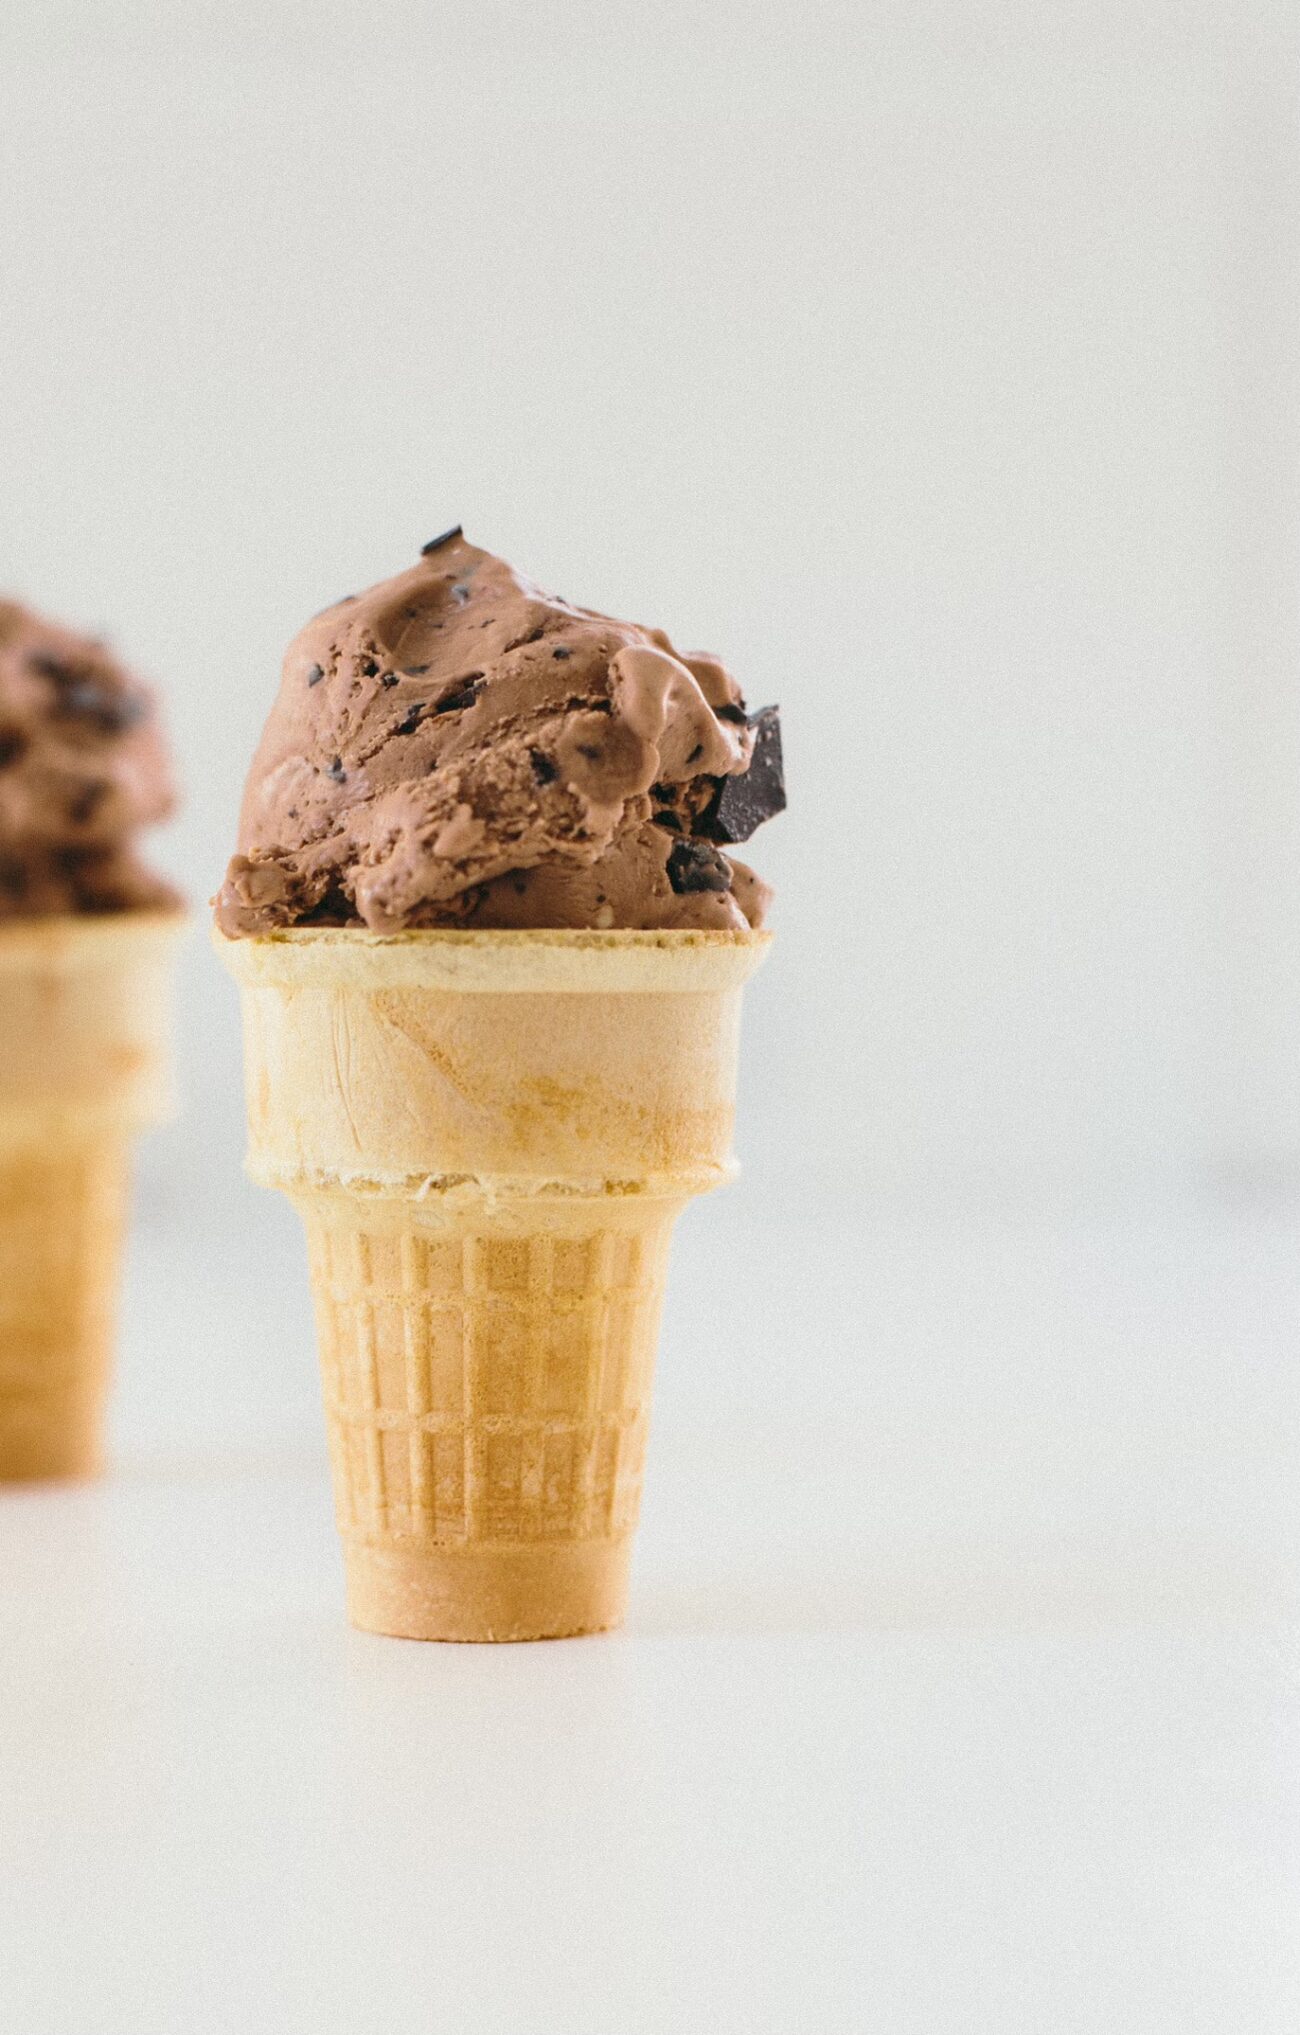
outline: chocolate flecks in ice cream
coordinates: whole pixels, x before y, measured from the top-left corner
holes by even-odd
[[[215,904],[219,927],[233,937],[298,925],[359,923],[380,932],[422,927],[743,929],[762,922],[770,893],[754,873],[719,850],[783,807],[777,709],[750,720],[738,684],[713,656],[677,653],[663,632],[616,620],[546,594],[503,561],[467,543],[458,527],[431,541],[413,568],[314,618],[288,648],[281,689],[248,776],[235,855]]]
[[[674,891],[681,895],[697,892],[723,892],[731,889],[731,868],[717,849],[702,841],[678,840],[671,849],[666,864],[670,882]]]
[[[138,861],[134,838],[141,829],[168,816],[174,802],[168,758],[152,694],[114,659],[104,644],[45,620],[15,602],[0,600],[0,920],[169,907],[180,902],[175,892]]]

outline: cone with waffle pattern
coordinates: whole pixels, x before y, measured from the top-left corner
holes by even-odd
[[[93,1475],[100,1467],[132,1142],[138,1132],[167,1114],[170,1103],[168,1040],[172,949],[184,921],[176,911],[11,921],[0,927],[0,1482]]]
[[[520,1640],[596,1631],[621,1621],[640,1492],[657,1333],[671,1226],[686,1201],[729,1177],[740,991],[768,944],[760,932],[411,932],[385,936],[354,929],[305,929],[217,943],[243,994],[252,1174],[287,1193],[303,1217],[309,1248],[337,1513],[352,1622],[373,1631],[433,1640]]]

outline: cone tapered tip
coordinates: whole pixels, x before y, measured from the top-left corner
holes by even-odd
[[[472,1547],[409,1551],[392,1547],[345,1544],[348,1613],[354,1626],[383,1635],[457,1642],[509,1642],[575,1636],[607,1630],[621,1623],[626,1609],[631,1541],[630,1537],[535,1548]]]

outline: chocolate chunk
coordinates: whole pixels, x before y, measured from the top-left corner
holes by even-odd
[[[69,806],[69,818],[75,824],[84,824],[90,820],[108,793],[110,786],[103,780],[90,783],[81,790]]]
[[[414,733],[420,725],[423,715],[423,705],[417,703],[393,729],[394,735],[409,735]]]
[[[421,548],[421,556],[427,556],[432,554],[463,534],[461,526],[457,525],[445,531],[438,536],[424,544]]]
[[[336,925],[344,923],[355,914],[349,901],[339,885],[331,883],[317,901],[304,911],[296,922],[307,925]]]
[[[558,645],[552,649],[552,658],[558,661],[568,661],[572,656],[572,651],[569,647],[562,645]]]
[[[29,668],[58,685],[71,685],[77,682],[80,675],[77,669],[52,654],[40,651],[34,651],[28,654],[27,661]]]
[[[437,714],[465,709],[473,705],[482,689],[483,673],[475,673],[462,680],[458,680],[433,703],[432,711]]]
[[[55,712],[61,717],[74,717],[92,723],[104,734],[126,733],[145,718],[149,710],[148,702],[136,695],[117,693],[92,678],[76,677],[69,681],[61,681]]]
[[[671,832],[693,837],[698,831],[696,822],[700,814],[715,796],[717,780],[709,777],[701,777],[682,783],[657,782],[650,787],[651,821]]]
[[[670,883],[674,892],[680,895],[698,892],[726,893],[732,886],[732,873],[724,858],[716,849],[701,841],[681,840],[675,843],[668,857],[667,868]]]
[[[697,832],[708,840],[723,843],[736,843],[748,840],[760,824],[786,808],[779,710],[773,705],[752,717],[749,725],[755,729],[755,743],[750,766],[742,775],[720,778],[717,793],[699,821]]]
[[[402,668],[402,675],[410,677],[422,676],[431,669],[430,663],[423,663]],[[384,684],[397,683],[395,674],[385,674]]]
[[[728,703],[718,708],[714,709],[715,717],[719,720],[733,723],[739,725],[746,725],[748,717],[743,704],[733,703]]]
[[[308,687],[314,687],[324,679],[325,674],[323,668],[318,664],[313,664],[308,669],[306,675],[306,683]]]
[[[396,686],[399,682],[399,674],[395,672],[389,671],[381,674],[381,685],[385,688],[391,688]]]
[[[378,675],[380,668],[378,661],[374,657],[366,656],[359,661],[358,669],[361,675],[367,677],[373,677]]]
[[[325,773],[330,778],[335,782],[341,784],[346,780],[346,771],[339,756],[335,756]]]
[[[554,761],[543,751],[537,748],[530,748],[529,753],[530,764],[535,778],[539,785],[547,785],[557,780],[560,771]]]

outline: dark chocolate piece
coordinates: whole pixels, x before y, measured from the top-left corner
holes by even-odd
[[[552,649],[552,658],[558,661],[569,661],[572,656],[572,651],[568,646],[558,645]]]
[[[757,713],[748,724],[755,729],[755,743],[750,766],[742,775],[720,778],[717,793],[698,823],[697,832],[708,840],[726,844],[747,841],[760,824],[786,808],[779,710],[774,705]]]
[[[472,706],[478,697],[483,685],[483,673],[473,673],[463,680],[457,681],[433,703],[432,711],[437,714],[461,710]]]
[[[325,773],[330,778],[335,782],[341,784],[346,780],[346,771],[339,756],[335,756]]]
[[[399,676],[398,672],[388,671],[381,674],[381,685],[385,688],[391,688],[396,686],[399,682]]]
[[[323,668],[318,664],[313,664],[308,669],[306,675],[306,683],[309,688],[321,683],[325,675]]]
[[[421,548],[421,556],[429,556],[463,534],[461,526],[457,525],[445,531],[438,536],[424,544]]]
[[[105,734],[124,733],[144,719],[150,710],[147,701],[135,695],[117,693],[92,678],[75,677],[60,682],[60,690],[55,706],[55,713],[61,717],[72,717],[92,722]]]
[[[57,685],[66,686],[76,683],[80,675],[76,668],[50,653],[39,651],[32,651],[27,658],[28,667]]]
[[[93,782],[83,788],[69,806],[69,816],[74,824],[84,824],[90,820],[108,792],[110,788],[107,782],[101,780]]]
[[[418,729],[422,719],[424,710],[422,703],[417,703],[408,712],[402,721],[395,726],[393,731],[394,735],[411,735]]]
[[[670,883],[674,892],[680,895],[698,892],[726,893],[732,886],[732,872],[722,855],[707,843],[695,840],[678,840],[668,856],[667,869]]]
[[[529,753],[530,764],[535,778],[539,785],[546,785],[556,781],[559,775],[558,767],[552,759],[543,751],[537,748],[530,748]]]

